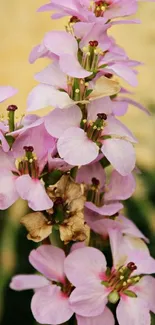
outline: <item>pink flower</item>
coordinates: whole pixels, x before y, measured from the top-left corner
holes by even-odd
[[[48,160],[48,157],[49,151],[53,150],[52,151],[52,152],[56,150],[56,142],[54,138],[47,132],[43,122],[45,121],[41,118],[36,118],[36,116],[29,115],[27,118],[28,119],[24,118],[23,122],[25,125],[24,127],[17,130],[11,133],[10,134],[16,137],[15,141],[12,146],[12,151],[14,158],[18,159],[18,158],[23,156],[25,153],[24,147],[27,146],[32,146],[37,157],[37,159],[39,166],[40,173],[43,169]],[[37,120],[33,122],[32,118]]]
[[[71,34],[64,31],[52,31],[45,34],[43,41],[43,45],[52,55],[56,55],[58,59],[59,65],[62,71],[68,75],[73,76],[71,77],[84,78],[89,76],[93,73],[92,72],[86,71],[80,64],[77,57],[78,53],[78,43],[77,41]],[[38,52],[40,52],[42,48],[38,48]]]
[[[155,282],[154,278],[146,276],[142,277],[141,274],[147,274],[154,273],[155,269],[155,262],[148,252],[132,249],[127,245],[125,245],[123,237],[116,230],[111,237],[111,244],[113,259],[113,267],[111,270],[107,269],[105,257],[100,251],[92,247],[88,247],[73,251],[65,260],[65,272],[68,278],[76,288],[71,294],[70,299],[71,306],[76,313],[85,317],[91,317],[102,313],[108,301],[115,303],[119,301],[116,312],[118,321],[120,325],[124,325],[124,321],[129,322],[126,324],[140,325],[144,324],[144,318],[145,320],[145,324],[150,325],[150,321],[149,310],[154,311],[153,303]],[[150,291],[148,289],[148,283],[149,287]]]
[[[133,86],[137,86],[137,80],[136,73],[132,68],[139,64],[139,62],[135,61],[129,59],[124,50],[119,46],[118,46],[113,38],[107,36],[107,30],[112,24],[96,23],[82,23],[80,22],[75,24],[74,29],[75,36],[80,40],[79,45],[81,51],[86,53],[85,55],[89,54],[90,49],[89,45],[93,39],[94,40],[97,41],[97,46],[95,49],[95,53],[98,53],[98,59],[97,64],[94,68],[99,71],[103,74],[113,74],[118,76],[122,78],[126,81]],[[91,64],[91,68],[94,66]]]
[[[57,145],[57,149],[60,156],[62,158],[69,164],[74,165],[84,165],[91,162],[97,158],[100,150],[106,157],[117,171],[124,176],[130,173],[133,169],[135,165],[135,155],[133,147],[129,141],[136,142],[136,140],[131,133],[121,122],[117,120],[111,115],[107,116],[108,112],[108,107],[102,107],[102,99],[100,99],[95,101],[95,108],[92,103],[88,105],[88,114],[87,119],[82,120],[82,114],[80,108],[76,106],[63,110],[60,109],[56,109],[49,114],[45,120],[45,126],[48,132],[53,136],[58,139]],[[80,123],[83,123],[83,130],[80,126]]]
[[[113,80],[111,80],[103,76],[99,78],[94,82],[86,83],[84,79],[74,80],[74,78],[70,78],[65,75],[61,70],[57,61],[55,61],[43,70],[36,74],[36,80],[42,83],[33,88],[28,97],[27,104],[27,110],[32,111],[40,109],[49,106],[58,107],[62,109],[72,106],[78,103],[88,104],[89,102],[102,97],[115,95],[120,89],[119,83]],[[76,89],[74,83],[76,82]]]
[[[116,214],[119,210],[123,208],[123,206],[120,201],[128,199],[133,193],[136,187],[135,180],[132,174],[125,176],[120,175],[116,170],[113,170],[110,179],[109,184],[106,184],[106,175],[104,170],[99,162],[90,165],[81,167],[78,172],[77,177],[77,182],[83,182],[89,185],[87,193],[87,201],[85,205],[88,209],[87,208],[85,212],[86,220],[89,221],[89,213],[92,214],[87,209],[97,213],[97,215],[95,214],[93,219],[96,220],[101,219],[101,216],[111,216]]]
[[[46,192],[43,184],[41,180],[41,174],[44,167],[48,160],[48,152],[51,148],[55,149],[55,140],[49,135],[45,129],[43,123],[35,127],[28,126],[20,130],[14,132],[14,134],[20,133],[14,143],[12,147],[12,151],[5,154],[1,149],[0,154],[0,158],[2,163],[0,166],[0,175],[1,179],[0,186],[0,206],[1,210],[6,209],[10,206],[20,197],[25,200],[27,200],[30,208],[36,211],[39,211],[51,208],[53,206],[53,202],[49,198]],[[33,152],[35,149],[35,155]]]
[[[69,0],[65,0],[63,3],[59,0],[52,0],[51,3],[42,6],[38,11],[51,11],[53,10],[57,12],[51,16],[54,20],[65,16],[71,16],[69,15],[75,16],[74,20],[78,18],[79,20],[84,21],[95,21],[99,20],[100,21],[104,20],[105,22],[110,19],[115,18],[122,16],[127,16],[133,14],[137,11],[137,0],[131,0],[130,2],[126,0],[120,0],[94,1],[90,2],[89,0],[75,0],[71,1]]]
[[[39,275],[18,275],[12,278],[10,286],[13,289],[19,291],[29,289],[34,289],[35,291],[31,303],[31,309],[34,316],[37,321],[42,324],[60,324],[65,322],[70,319],[74,312],[70,306],[69,297],[72,287],[66,278],[64,270],[65,255],[63,250],[59,248],[49,245],[43,245],[30,253],[29,260],[31,264],[35,267],[35,269],[43,274],[43,276]],[[112,314],[107,307],[104,312],[100,315],[96,317],[83,317],[79,315],[76,315],[78,325],[98,325],[98,321],[105,325],[108,323],[110,325],[114,325],[114,319]]]

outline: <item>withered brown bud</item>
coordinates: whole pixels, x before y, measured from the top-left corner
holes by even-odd
[[[50,221],[40,212],[36,212],[28,214],[21,218],[20,223],[24,225],[26,228],[28,232],[27,238],[35,242],[39,242],[43,240],[49,236],[51,234],[52,230],[52,226]]]
[[[54,205],[60,202],[64,204],[64,207],[67,207],[66,215],[63,221],[59,226],[60,236],[61,240],[66,244],[71,241],[83,241],[88,239],[89,226],[85,225],[84,216],[84,205],[86,200],[85,193],[85,188],[83,184],[79,184],[72,180],[69,175],[63,175],[57,183],[51,186],[47,190],[49,197],[54,201]]]

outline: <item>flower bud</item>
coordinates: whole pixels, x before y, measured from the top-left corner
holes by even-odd
[[[117,303],[120,298],[119,293],[115,290],[111,292],[108,296],[108,300],[109,302],[114,304]]]

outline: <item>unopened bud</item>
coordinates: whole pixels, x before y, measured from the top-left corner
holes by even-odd
[[[114,304],[117,303],[120,298],[120,297],[117,291],[115,290],[111,292],[108,296],[108,301]]]

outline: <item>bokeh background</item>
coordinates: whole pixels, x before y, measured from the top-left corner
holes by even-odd
[[[126,116],[122,119],[127,126],[133,131],[139,140],[139,144],[136,146],[137,158],[137,165],[141,171],[137,176],[137,189],[133,198],[127,201],[125,205],[126,213],[150,239],[150,243],[149,247],[152,255],[155,257],[155,30],[155,4],[147,3],[140,3],[138,12],[136,17],[142,20],[142,25],[125,25],[113,27],[110,33],[117,39],[117,43],[124,47],[131,58],[142,61],[145,64],[139,68],[139,86],[134,90],[130,89],[136,93],[131,96],[147,107],[151,113],[151,117],[147,116],[133,107],[130,108]],[[49,13],[36,13],[37,8],[43,4],[45,0],[29,0],[25,1],[17,0],[0,0],[0,85],[11,85],[19,89],[19,93],[7,103],[1,104],[0,110],[0,114],[5,114],[7,104],[16,104],[19,108],[18,117],[25,113],[27,95],[31,89],[35,84],[33,77],[35,72],[37,72],[46,65],[46,59],[39,60],[33,65],[28,64],[28,56],[32,47],[40,42],[46,32],[53,29],[62,29],[66,20],[51,21]],[[0,325],[20,325],[32,325],[36,324],[34,321],[29,308],[31,295],[31,291],[19,293],[11,291],[8,286],[11,276],[16,273],[31,273],[33,270],[27,261],[27,257],[34,244],[26,240],[25,231],[19,224],[20,217],[23,216],[27,208],[24,202],[18,201],[12,208],[7,211],[0,211]],[[155,324],[153,317],[152,324]]]

